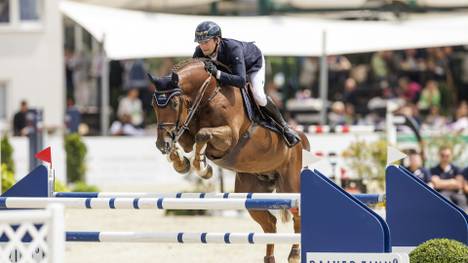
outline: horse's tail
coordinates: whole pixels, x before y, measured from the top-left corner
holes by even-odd
[[[303,149],[307,151],[310,152],[310,143],[307,137],[304,132],[300,131],[297,131],[298,134],[301,139],[302,150]]]

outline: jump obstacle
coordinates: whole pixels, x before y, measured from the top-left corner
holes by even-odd
[[[195,209],[284,209],[300,206],[302,230],[301,234],[225,233],[145,233],[123,232],[66,232],[66,241],[111,242],[149,242],[251,244],[266,243],[298,243],[300,238],[302,262],[316,262],[330,260],[385,260],[391,262],[407,262],[409,256],[391,252],[404,247],[414,247],[432,238],[449,238],[468,244],[468,215],[402,167],[389,165],[386,170],[386,222],[356,197],[346,192],[317,170],[304,169],[301,175],[301,195],[293,194],[288,197],[275,194],[264,195],[252,194],[224,194],[192,193],[188,199],[182,194],[144,196],[132,193],[111,195],[95,193],[89,194],[76,194],[54,193],[55,197],[47,197],[50,193],[47,167],[39,166],[0,197],[0,207],[5,209],[14,208],[37,208],[53,203],[62,203],[72,208],[92,209],[97,208],[120,209],[187,209],[187,207]]]

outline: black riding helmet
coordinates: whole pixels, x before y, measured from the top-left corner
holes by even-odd
[[[215,22],[209,21],[204,21],[197,26],[195,33],[195,37],[194,41],[197,42],[203,41],[216,37],[221,37],[221,28]]]

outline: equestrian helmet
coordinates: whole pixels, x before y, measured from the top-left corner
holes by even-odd
[[[204,21],[197,26],[195,33],[195,42],[205,41],[212,38],[217,37],[221,37],[221,29],[217,23],[210,21]]]

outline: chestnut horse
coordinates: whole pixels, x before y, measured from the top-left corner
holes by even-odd
[[[210,178],[213,172],[210,165],[206,163],[206,157],[219,166],[236,172],[235,187],[235,192],[262,192],[295,193],[300,192],[300,179],[299,175],[302,168],[302,149],[309,150],[309,143],[304,134],[300,133],[301,143],[289,149],[281,135],[251,122],[245,112],[244,105],[239,88],[235,87],[219,87],[215,77],[210,75],[204,68],[203,59],[191,59],[181,63],[174,68],[171,76],[157,78],[149,77],[156,88],[153,100],[153,106],[157,120],[157,148],[172,161],[175,170],[181,173],[187,172],[191,169],[204,178]],[[249,211],[250,216],[260,224],[265,233],[276,233],[276,218],[269,211]],[[300,262],[299,244],[293,244],[288,258],[289,262]],[[274,262],[274,244],[267,244],[264,262]],[[300,233],[300,217],[297,210],[292,210],[295,233]],[[195,152],[190,162],[182,153],[180,147],[187,153]],[[283,219],[288,217],[288,212],[283,210]]]

